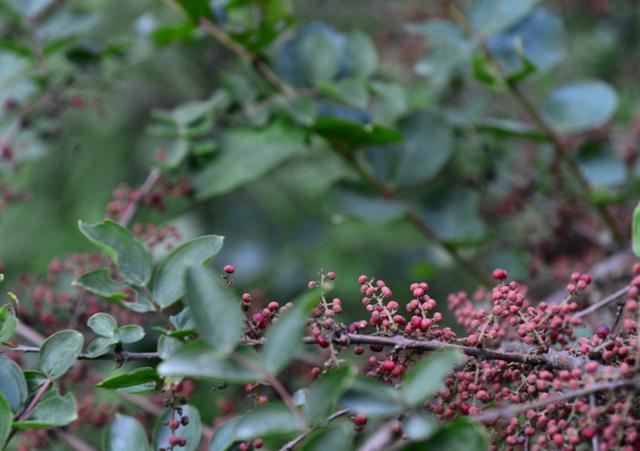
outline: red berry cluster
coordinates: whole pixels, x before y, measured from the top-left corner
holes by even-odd
[[[148,193],[144,193],[139,189],[132,189],[127,184],[122,184],[113,191],[113,200],[107,204],[107,214],[111,217],[115,219],[132,203],[139,204],[153,208],[160,212],[165,211],[167,199],[178,199],[190,195],[192,190],[190,184],[185,178],[180,178],[176,182],[163,178],[155,184],[153,189]]]

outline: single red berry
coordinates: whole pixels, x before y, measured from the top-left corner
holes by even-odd
[[[508,277],[508,273],[506,270],[502,269],[495,269],[492,274],[492,277],[496,280],[503,280],[507,278]]]
[[[173,447],[179,445],[180,438],[175,435],[171,435],[168,440],[169,445]]]
[[[596,335],[601,338],[605,338],[609,335],[610,331],[610,329],[609,328],[605,326],[600,326],[596,331]]]
[[[392,360],[385,360],[382,364],[383,371],[384,370],[388,372],[389,372],[393,371],[396,365]]]
[[[223,269],[225,273],[229,274],[233,274],[235,271],[235,270],[234,266],[230,265],[225,265]]]
[[[362,415],[357,415],[353,417],[353,420],[356,425],[363,426],[367,424],[368,418]]]
[[[334,272],[329,272],[327,275],[327,277],[331,280],[335,280],[336,276]]]
[[[255,438],[252,443],[253,447],[257,449],[262,448],[262,447],[264,443],[262,439],[258,438]]]
[[[312,377],[314,377],[314,378],[319,376],[321,372],[321,369],[318,367],[313,367],[310,372]]]
[[[179,428],[180,427],[180,423],[179,421],[175,419],[170,419],[167,424],[170,429],[175,430]]]
[[[187,443],[187,442],[186,438],[182,437],[180,437],[178,442],[178,446],[183,447],[185,447]]]

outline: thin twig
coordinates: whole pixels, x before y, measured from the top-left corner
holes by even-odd
[[[288,442],[280,448],[280,451],[291,451],[311,433],[316,429],[309,429]],[[335,412],[326,418],[326,422],[330,422],[336,419],[346,415],[350,412],[346,409],[342,409]]]
[[[590,314],[615,302],[619,299],[624,296],[628,293],[630,288],[629,286],[625,286],[596,303],[584,309],[573,314],[572,316],[576,318],[581,318]]]
[[[631,388],[636,390],[640,389],[640,380],[636,379],[623,379],[615,381],[596,383],[588,385],[584,388],[550,395],[544,399],[538,399],[529,403],[519,404],[511,404],[490,410],[480,414],[471,416],[472,419],[479,421],[488,422],[503,418],[512,418],[530,409],[538,409],[547,405],[570,400],[604,391],[611,391],[622,388]]]
[[[19,416],[17,421],[22,421],[26,420],[43,397],[52,385],[52,380],[47,378],[40,387],[36,393],[27,406]],[[7,447],[9,443],[16,433],[17,429],[13,427],[10,432],[4,444],[3,449]]]
[[[592,450],[595,451],[599,451],[599,440],[597,432],[593,437],[592,440]],[[589,400],[591,410],[596,408],[596,402],[595,395],[596,394],[592,393],[589,396]],[[591,421],[591,426],[595,428],[596,424],[595,420],[593,418]]]
[[[305,428],[309,428],[307,422],[303,414],[295,404],[292,397],[278,378],[251,360],[236,352],[231,352],[228,356],[247,368],[262,375],[263,379],[270,384],[291,412],[298,417]]]
[[[78,357],[79,360],[113,360],[118,361],[141,360],[160,360],[159,354],[156,352],[131,352],[122,350],[124,351],[113,353],[108,353],[96,357],[88,355],[87,353],[81,353]],[[40,347],[20,346],[10,348],[0,348],[0,354],[5,353],[10,353],[14,352],[19,353],[39,353]]]
[[[132,219],[140,203],[143,199],[151,190],[160,178],[162,174],[158,167],[151,170],[142,186],[140,188],[136,197],[130,200],[120,215],[118,219],[119,224],[125,227],[127,227]]]

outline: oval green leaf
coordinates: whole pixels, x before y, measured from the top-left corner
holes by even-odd
[[[170,254],[166,256],[153,275],[152,284],[152,291],[155,302],[163,308],[170,306],[184,296],[184,272],[187,267],[191,265],[196,265],[205,264],[209,261],[222,249],[224,237],[215,235],[209,235],[200,237],[185,243],[175,248]]]
[[[102,442],[102,451],[149,451],[150,447],[143,427],[135,418],[119,414],[116,414],[114,421],[104,430]]]
[[[81,352],[84,340],[82,334],[73,330],[65,330],[55,333],[44,341],[39,352],[39,368],[50,380],[56,380],[63,376],[74,364]]]
[[[191,266],[186,269],[185,276],[186,301],[200,336],[211,346],[223,352],[231,351],[239,342],[244,322],[244,317],[240,305],[240,301],[220,276],[214,275],[208,268]]]
[[[269,328],[265,336],[265,342],[261,356],[261,366],[272,374],[276,374],[283,370],[286,366],[295,356],[299,348],[304,346],[302,339],[306,324],[306,318],[320,298],[320,290],[314,290],[304,294],[294,301],[294,306],[280,317],[277,323]]]
[[[110,338],[114,337],[117,326],[117,322],[114,317],[106,313],[102,312],[98,312],[90,317],[87,322],[88,327],[92,329],[96,334],[103,337]]]
[[[15,414],[20,412],[28,396],[28,390],[26,381],[22,371],[18,365],[12,360],[3,355],[0,355],[0,393],[8,403]]]
[[[405,403],[414,407],[418,406],[437,392],[442,385],[445,377],[451,370],[463,360],[462,353],[456,350],[445,350],[447,351],[435,352],[417,362],[407,373],[402,385],[401,392],[402,397]]]
[[[110,220],[106,220],[102,222],[94,224],[89,224],[79,221],[79,229],[87,238],[108,256],[111,258],[125,278],[127,282],[140,286],[146,285],[151,277],[151,269],[152,267],[151,258],[144,245],[136,239],[132,232],[118,224]]]
[[[618,104],[618,97],[615,90],[606,83],[599,81],[583,81],[564,86],[552,92],[543,104],[541,112],[546,123],[559,133],[576,133],[600,126],[609,121],[616,111]]]

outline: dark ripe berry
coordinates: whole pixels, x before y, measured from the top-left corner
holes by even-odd
[[[353,420],[356,425],[363,426],[367,424],[368,418],[362,415],[357,415],[353,417]]]
[[[605,338],[609,335],[610,331],[610,329],[609,328],[605,326],[600,326],[596,331],[596,335],[601,338]]]
[[[253,440],[252,444],[254,448],[258,449],[262,447],[264,443],[262,439],[258,438],[257,438]]]
[[[318,336],[317,335],[316,340],[318,344],[321,348],[325,348],[329,347],[329,342],[325,337],[321,336]]]
[[[506,270],[502,269],[495,269],[492,274],[492,277],[496,280],[503,280],[507,278],[508,277],[508,273]]]
[[[370,349],[374,352],[381,352],[384,348],[385,347],[381,344],[372,344],[371,346],[370,344]]]
[[[235,270],[234,266],[230,265],[225,265],[223,269],[225,273],[229,274],[233,274],[235,271]]]
[[[175,430],[179,428],[181,423],[177,420],[176,419],[172,419],[168,421],[168,426],[170,429]]]
[[[183,426],[187,426],[189,423],[189,417],[185,415],[181,419],[181,423]]]
[[[176,446],[178,446],[180,441],[180,438],[175,435],[171,435],[168,440],[169,445],[173,447]]]
[[[182,447],[186,446],[187,442],[186,438],[182,437],[180,437],[178,442],[178,446]]]

